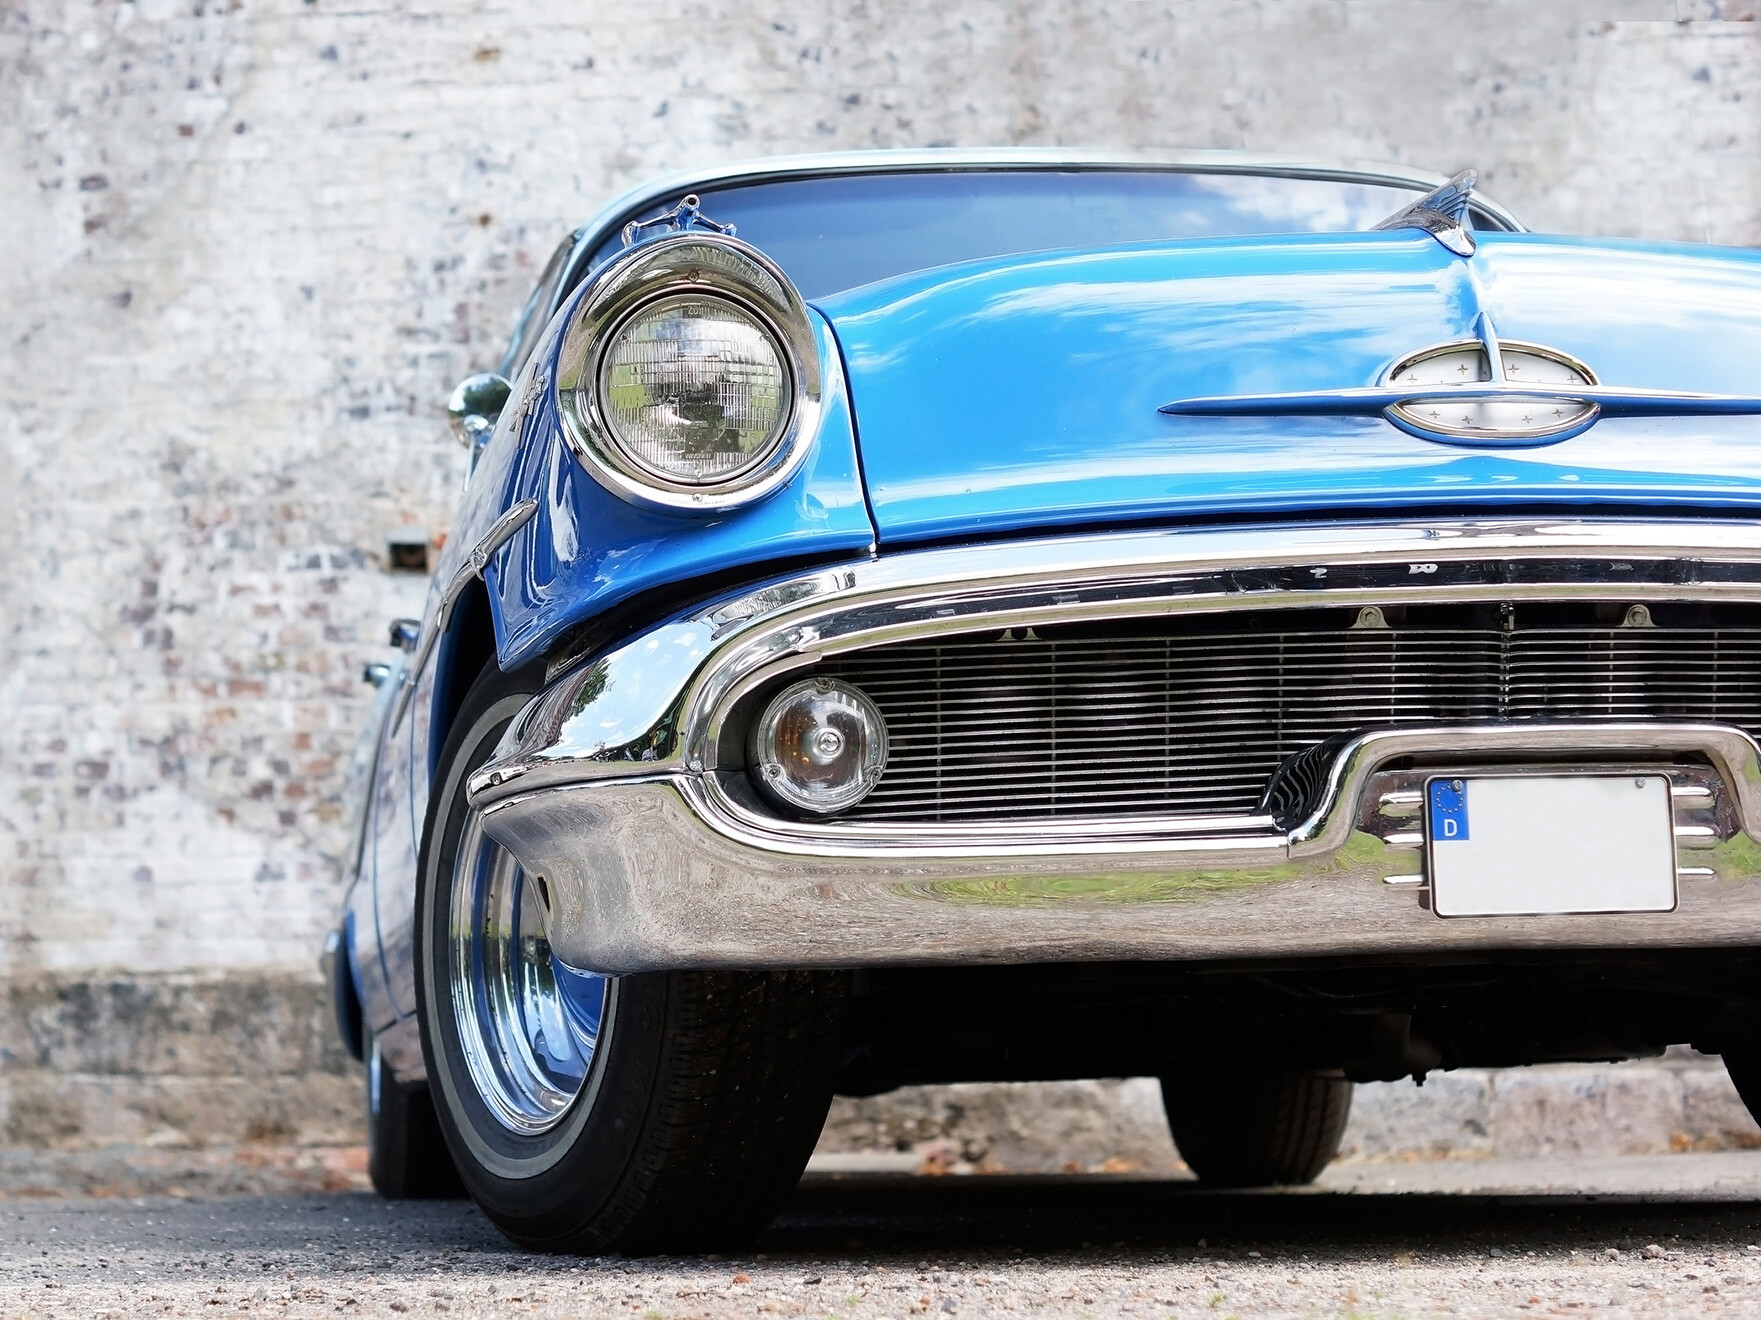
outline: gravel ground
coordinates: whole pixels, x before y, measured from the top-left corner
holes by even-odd
[[[1422,1316],[1761,1313],[1761,1153],[1626,1160],[1335,1167],[1328,1189],[1278,1194],[1203,1193],[1188,1182],[1101,1178],[811,1176],[754,1254],[723,1258],[571,1259],[541,1257],[510,1249],[468,1203],[386,1204],[359,1193],[200,1198],[17,1198],[0,1202],[0,1317],[81,1316],[716,1316]]]

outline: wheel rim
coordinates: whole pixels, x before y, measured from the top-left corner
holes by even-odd
[[[540,1135],[560,1123],[584,1088],[601,1036],[607,985],[605,977],[565,967],[549,950],[541,885],[533,883],[512,855],[482,831],[479,813],[469,813],[454,866],[450,928],[452,999],[464,1060],[479,1095],[497,1122],[518,1135]]]

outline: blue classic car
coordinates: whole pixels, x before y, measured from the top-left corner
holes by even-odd
[[[1684,1042],[1722,1054],[1750,1102],[1761,1099],[1761,408],[1761,254],[1536,235],[1457,179],[1235,156],[1105,157],[998,151],[809,157],[673,178],[625,196],[556,249],[496,372],[464,381],[450,407],[472,469],[422,620],[393,627],[405,658],[384,677],[366,821],[333,962],[340,1027],[368,1066],[372,1180],[390,1197],[468,1192],[511,1238],[539,1249],[644,1251],[734,1240],[764,1225],[801,1173],[832,1098],[933,1081],[1159,1076],[1175,1142],[1198,1177],[1224,1186],[1308,1181],[1336,1151],[1354,1083],[1463,1066],[1636,1057]]]

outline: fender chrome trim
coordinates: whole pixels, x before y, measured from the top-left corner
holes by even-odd
[[[470,582],[480,577],[495,554],[538,512],[538,500],[526,499],[513,504],[497,518],[473,546],[441,592],[431,624],[420,629],[417,643],[408,663],[399,669],[399,685],[386,727],[395,729],[401,719],[435,647],[446,630],[451,613]]]

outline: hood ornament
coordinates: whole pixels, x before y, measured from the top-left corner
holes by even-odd
[[[687,194],[671,209],[645,220],[634,220],[625,224],[621,233],[622,244],[626,248],[647,237],[651,232],[668,233],[681,233],[695,230],[735,237],[736,224],[717,222],[702,212],[699,197],[694,194]]]
[[[1462,171],[1448,181],[1372,227],[1374,232],[1414,228],[1429,233],[1446,249],[1461,257],[1471,257],[1476,250],[1476,240],[1468,225],[1468,215],[1477,175],[1472,169]]]
[[[1475,322],[1476,337],[1427,347],[1399,359],[1375,386],[1321,391],[1188,398],[1162,405],[1161,414],[1188,416],[1381,416],[1394,425],[1422,439],[1466,447],[1532,447],[1555,443],[1582,433],[1602,417],[1761,415],[1761,397],[1642,389],[1602,385],[1589,367],[1568,354],[1538,344],[1500,340],[1488,315],[1482,313]]]

